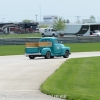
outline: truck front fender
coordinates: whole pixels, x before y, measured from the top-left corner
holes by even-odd
[[[70,54],[70,47],[62,47],[62,55],[64,55],[66,50],[68,50]]]
[[[43,48],[41,51],[41,55],[44,55],[42,56],[46,55],[47,50],[48,51],[51,52],[51,49],[49,48]]]

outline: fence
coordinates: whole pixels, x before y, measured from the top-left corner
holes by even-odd
[[[93,42],[100,42],[100,37],[92,36],[87,37],[83,36],[79,37],[61,37],[57,39],[60,41],[62,41],[62,43],[83,43],[86,42],[84,43]],[[0,41],[0,45],[23,45],[27,42],[38,42],[40,38],[4,38],[6,39],[1,38]]]

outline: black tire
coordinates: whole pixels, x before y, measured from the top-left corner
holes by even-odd
[[[45,37],[44,33],[42,33],[42,37]]]
[[[42,37],[45,37],[45,35],[42,35]]]
[[[65,55],[63,55],[64,58],[68,58],[69,56],[69,51],[67,49],[65,52]]]
[[[51,56],[51,58],[54,58],[54,56]]]
[[[45,57],[45,59],[50,59],[51,58],[51,54],[50,51],[47,51]]]
[[[55,34],[53,32],[52,37],[55,37]]]
[[[36,57],[33,55],[29,55],[29,56],[30,59],[34,59]]]

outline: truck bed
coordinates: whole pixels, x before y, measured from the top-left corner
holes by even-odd
[[[39,53],[40,48],[43,47],[52,47],[52,42],[27,42],[25,45],[25,50],[26,54]]]
[[[51,47],[52,46],[52,42],[27,42],[25,45],[25,47]]]

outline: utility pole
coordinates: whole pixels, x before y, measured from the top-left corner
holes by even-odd
[[[78,24],[79,22],[79,18],[82,16],[75,16],[77,19]]]
[[[36,23],[37,21],[37,16],[39,15],[35,15],[36,17]]]
[[[40,23],[41,21],[41,5],[39,5],[40,15]]]
[[[1,18],[3,19],[3,24],[5,19],[5,18]]]
[[[100,17],[98,17],[98,22],[99,24],[99,19]]]

